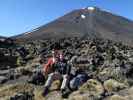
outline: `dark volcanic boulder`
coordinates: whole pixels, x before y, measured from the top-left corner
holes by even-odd
[[[0,76],[0,84],[1,84],[7,81],[8,80],[7,77],[3,76]]]
[[[22,92],[24,93],[19,93],[14,96],[11,97],[10,100],[34,100],[34,94],[27,92]]]

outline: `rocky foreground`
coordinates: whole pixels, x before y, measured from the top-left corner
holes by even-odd
[[[19,44],[19,46],[23,46],[29,52],[23,57],[20,52],[12,48],[9,53],[9,48],[1,48],[0,55],[1,56],[0,61],[0,100],[133,100],[133,48],[129,46],[125,46],[125,45],[108,40],[96,39],[91,40],[91,39],[68,38],[66,39],[62,39],[58,41],[51,40],[39,41],[34,41],[29,43],[23,44]],[[68,98],[62,98],[60,91],[58,89],[60,85],[60,81],[55,81],[50,89],[49,94],[45,97],[42,96],[43,84],[39,85],[36,85],[28,83],[29,78],[35,73],[33,72],[40,70],[38,67],[40,61],[46,63],[47,59],[49,56],[53,48],[57,48],[63,51],[64,55],[65,55],[65,59],[70,60],[76,58],[76,62],[78,62],[78,65],[72,67],[79,68],[83,68],[88,75],[89,76],[89,80],[81,86],[78,90],[74,91],[69,94]],[[11,62],[11,57],[15,57],[17,59],[15,61]],[[16,97],[16,99],[12,98]]]

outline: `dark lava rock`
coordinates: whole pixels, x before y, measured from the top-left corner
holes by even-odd
[[[0,76],[4,76],[8,74],[9,72],[9,70],[0,70]]]
[[[0,84],[2,84],[8,80],[7,77],[3,76],[0,76]]]
[[[26,92],[22,92],[24,93],[19,93],[14,96],[10,97],[10,100],[34,100],[34,94]]]

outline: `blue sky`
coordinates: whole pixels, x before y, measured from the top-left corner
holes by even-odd
[[[97,6],[103,9],[105,9],[110,11],[113,13],[123,16],[132,20],[133,20],[133,8],[132,3],[133,5],[133,0],[0,0],[0,35],[5,36],[11,36],[19,34],[24,32],[29,31],[39,26],[47,23],[69,12],[75,9],[81,8],[89,6]]]

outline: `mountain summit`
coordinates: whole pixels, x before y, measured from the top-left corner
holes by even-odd
[[[106,39],[110,39],[116,41],[120,41],[127,44],[132,44],[133,42],[133,21],[127,19],[123,17],[113,14],[109,12],[96,7],[86,7],[88,8],[77,9],[47,24],[33,30],[29,32],[27,32],[17,36],[14,37],[17,39],[35,40],[42,39],[56,38],[55,39],[66,37],[74,37],[72,36],[80,37],[84,36],[93,37],[98,37]]]

